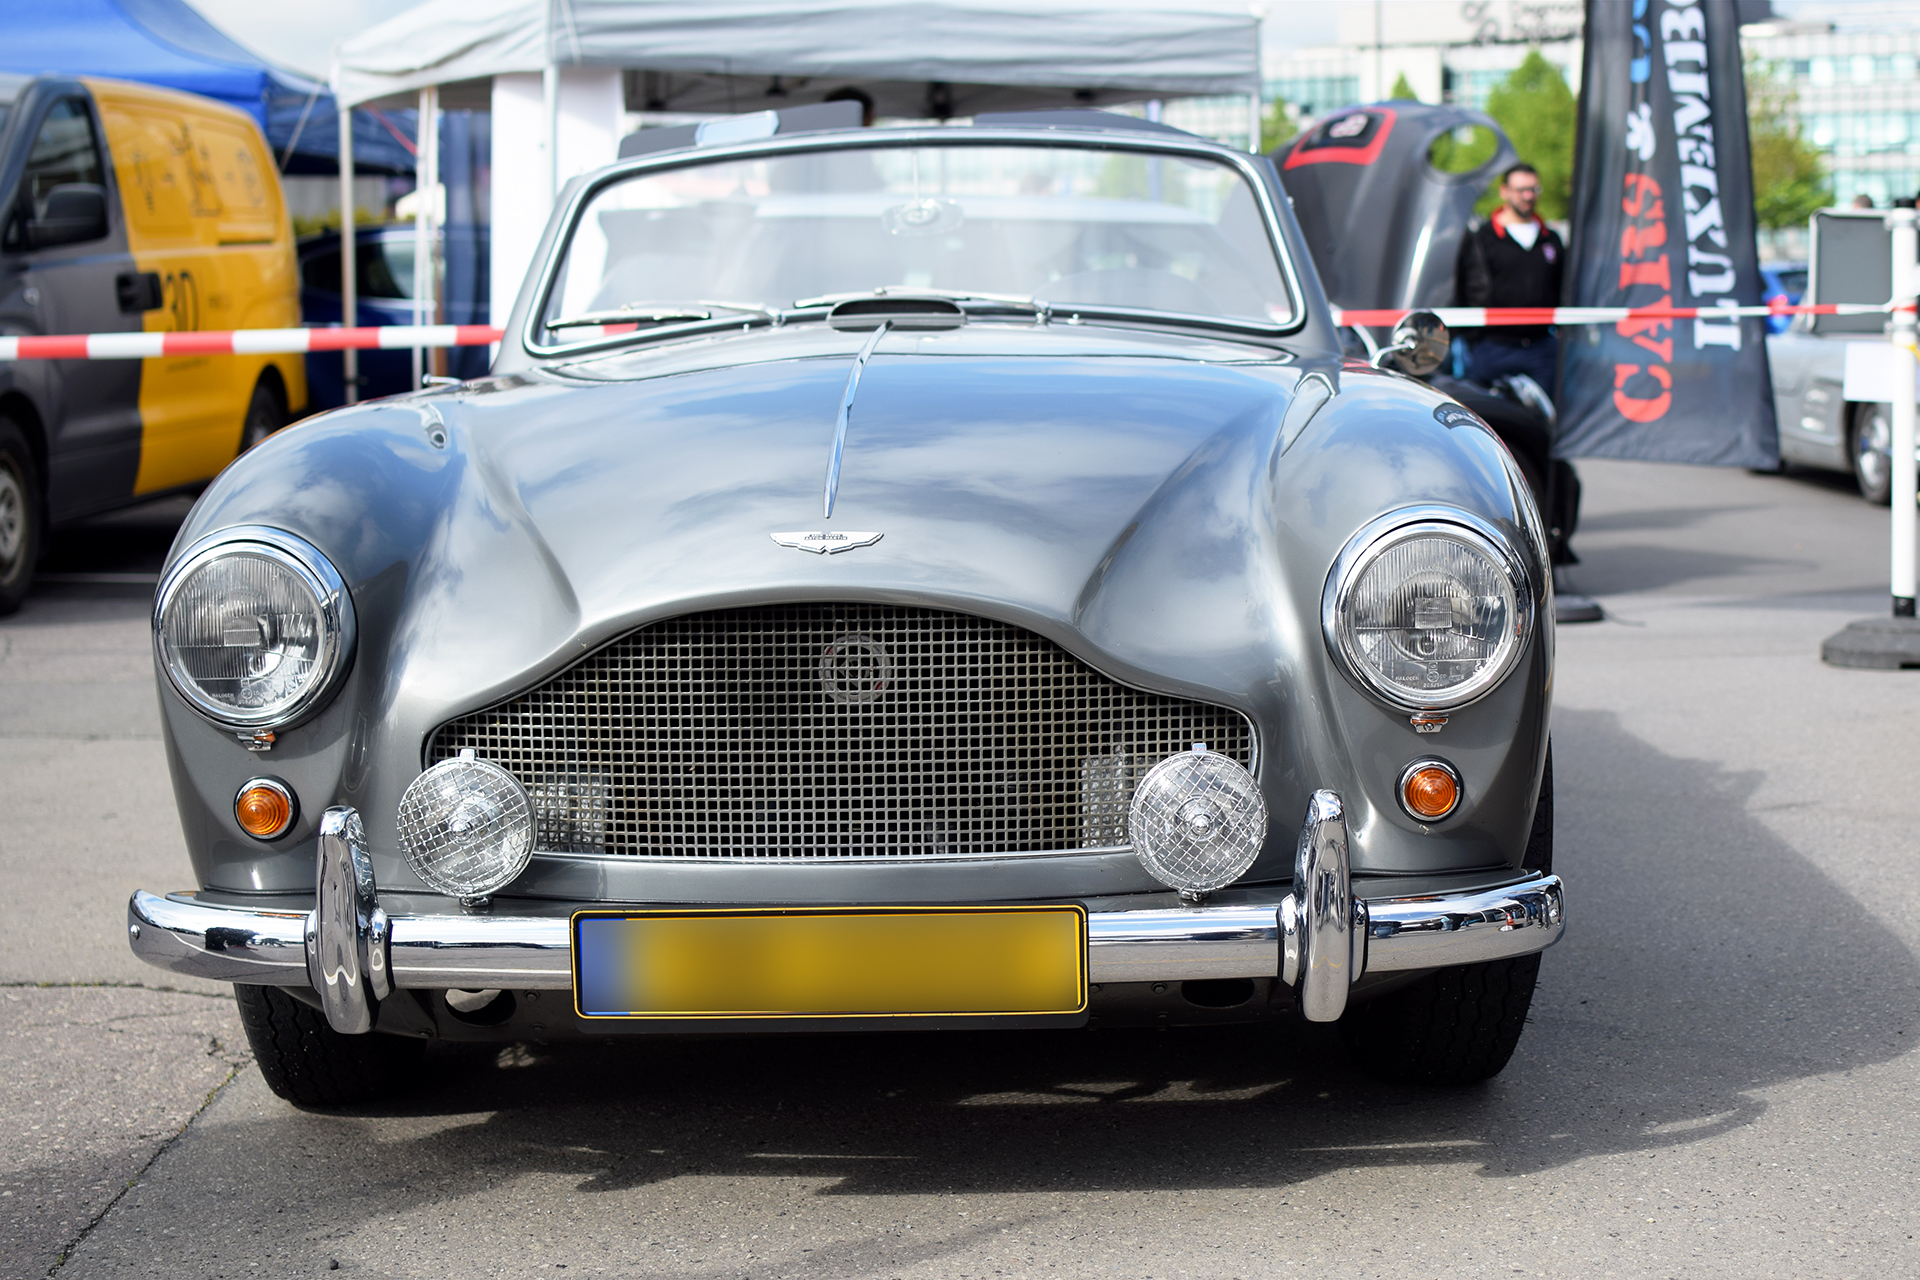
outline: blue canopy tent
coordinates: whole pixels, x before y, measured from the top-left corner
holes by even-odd
[[[284,172],[314,174],[338,172],[337,105],[325,85],[270,65],[223,34],[182,0],[0,0],[0,70],[28,74],[94,75],[173,88],[221,101],[249,114],[260,124]],[[354,166],[365,172],[411,173],[415,168],[412,150],[394,132],[412,137],[413,120],[393,119],[394,130],[375,113],[363,110],[353,114]]]

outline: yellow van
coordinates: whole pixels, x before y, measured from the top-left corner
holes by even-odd
[[[0,335],[294,327],[300,324],[297,269],[291,227],[272,156],[255,122],[235,109],[190,94],[106,80],[0,76]],[[0,615],[18,608],[49,528],[117,506],[199,485],[305,405],[307,392],[300,355],[167,356],[139,361],[31,360],[0,364]]]

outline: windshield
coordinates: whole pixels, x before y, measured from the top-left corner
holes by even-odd
[[[537,340],[544,346],[570,345],[645,326],[732,315],[757,307],[784,309],[808,299],[880,289],[1011,295],[1052,305],[1175,313],[1269,326],[1290,321],[1294,308],[1257,200],[1245,178],[1228,163],[1205,158],[1055,145],[906,145],[810,152],[685,166],[635,176],[596,192],[575,225],[544,307]]]

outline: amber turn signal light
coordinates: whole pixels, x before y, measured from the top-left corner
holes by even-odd
[[[1423,821],[1436,821],[1449,815],[1458,804],[1461,790],[1459,776],[1451,766],[1442,761],[1429,759],[1413,762],[1403,774],[1400,787],[1401,801],[1409,815]]]
[[[292,825],[296,815],[296,807],[293,795],[283,783],[271,778],[257,778],[244,783],[235,798],[235,816],[240,827],[255,839],[270,840],[284,834]]]

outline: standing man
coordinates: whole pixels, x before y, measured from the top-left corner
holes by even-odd
[[[1456,304],[1471,307],[1556,307],[1560,302],[1565,253],[1561,239],[1535,212],[1541,188],[1538,172],[1523,162],[1511,166],[1501,175],[1500,202],[1488,220],[1464,237],[1456,264]],[[1554,393],[1558,341],[1549,326],[1487,326],[1471,343],[1467,379],[1484,384],[1503,375],[1527,374],[1550,396]]]

